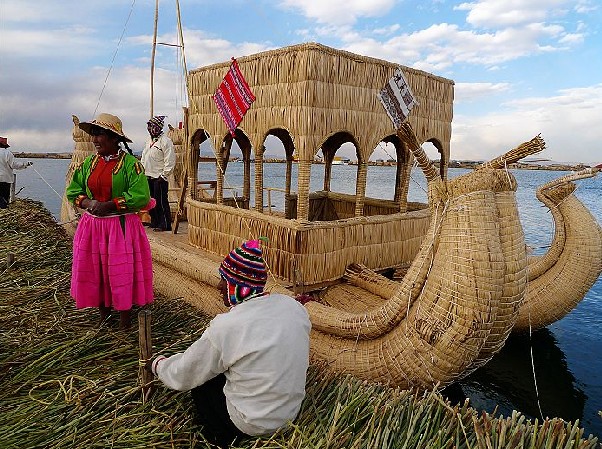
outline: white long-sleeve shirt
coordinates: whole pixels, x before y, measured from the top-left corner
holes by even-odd
[[[26,162],[22,163],[16,161],[12,152],[4,148],[0,148],[0,182],[3,182],[11,184],[14,182],[14,170],[24,169],[28,166]]]
[[[153,178],[157,178],[161,176],[167,179],[174,169],[176,161],[176,156],[171,139],[163,133],[157,138],[147,140],[141,156],[141,162],[145,170],[145,174]]]
[[[260,435],[272,433],[295,418],[299,412],[305,393],[306,374],[309,362],[309,334],[311,327],[307,310],[290,296],[274,293],[243,302],[233,307],[227,312],[216,316],[200,338],[185,351],[167,358],[157,358],[153,363],[154,372],[164,384],[173,389],[182,391],[189,390],[204,383],[219,374],[224,373],[227,380],[224,389],[228,411],[233,423],[243,432],[249,435]]]

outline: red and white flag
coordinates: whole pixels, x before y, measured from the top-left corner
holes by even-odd
[[[241,72],[235,58],[232,58],[232,62],[228,72],[219,86],[216,92],[212,97],[222,117],[232,136],[235,136],[235,130],[247,111],[255,100],[255,98]]]

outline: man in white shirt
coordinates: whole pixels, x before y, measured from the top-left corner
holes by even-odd
[[[156,231],[171,231],[171,214],[168,197],[168,177],[173,172],[176,161],[176,156],[171,139],[163,133],[164,121],[165,116],[154,116],[147,123],[147,127],[150,137],[146,143],[141,156],[141,161],[148,179],[151,197],[156,200],[156,206],[150,210],[151,222],[150,226]]]
[[[219,268],[221,279],[220,286],[224,302],[229,308],[229,312],[220,314],[213,319],[201,337],[184,352],[176,354],[168,358],[160,356],[146,364],[160,380],[170,388],[182,391],[191,390],[196,407],[199,422],[203,427],[203,434],[209,441],[224,447],[240,438],[271,434],[296,418],[305,395],[306,374],[309,362],[309,336],[311,325],[307,311],[299,302],[288,296],[264,291],[267,274],[259,241],[253,240],[230,252]]]
[[[0,209],[4,209],[7,208],[10,200],[10,194],[11,186],[14,181],[14,170],[24,169],[25,168],[32,165],[32,162],[25,162],[23,163],[15,161],[14,156],[10,150],[7,149],[11,146],[8,143],[8,139],[4,137],[0,137]]]

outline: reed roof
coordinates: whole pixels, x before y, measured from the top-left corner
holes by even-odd
[[[420,142],[431,140],[437,141],[444,156],[448,160],[451,131],[453,92],[453,81],[439,76],[384,60],[363,56],[314,43],[305,43],[237,58],[237,62],[256,99],[239,127],[249,138],[254,148],[261,148],[266,137],[276,129],[283,129],[289,132],[293,140],[296,153],[300,160],[311,160],[325,140],[336,133],[343,132],[350,134],[358,149],[359,156],[366,160],[381,140],[394,133],[393,126],[376,94],[385,84],[397,68],[401,67],[419,103],[412,112],[410,120]],[[190,100],[190,114],[189,129],[190,135],[201,129],[209,133],[215,147],[219,148],[227,129],[216,109],[212,96],[229,69],[230,61],[195,69],[189,72]]]

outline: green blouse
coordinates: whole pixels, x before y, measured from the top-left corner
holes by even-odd
[[[118,206],[119,212],[130,212],[137,211],[146,206],[150,199],[150,192],[147,178],[144,172],[143,166],[137,158],[121,150],[118,160],[112,173],[112,199]],[[87,157],[75,170],[70,184],[66,189],[66,196],[69,201],[77,205],[79,204],[78,198],[84,196],[93,199],[93,196],[87,185],[88,178],[98,163],[100,156],[96,154]]]

